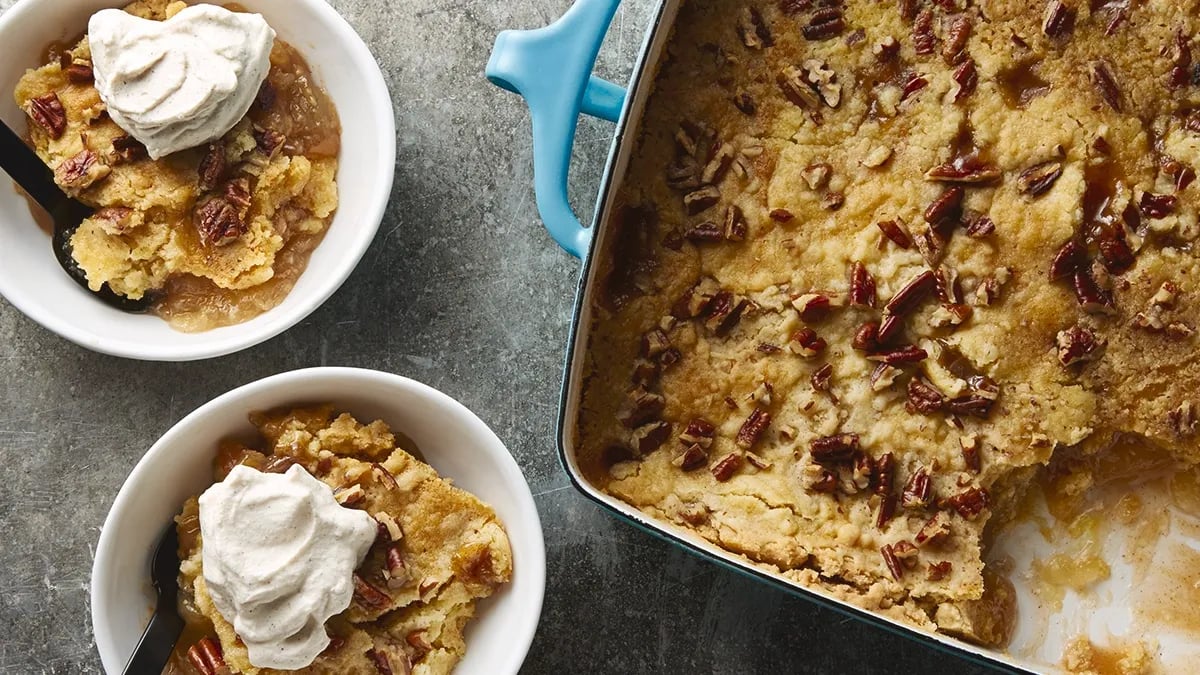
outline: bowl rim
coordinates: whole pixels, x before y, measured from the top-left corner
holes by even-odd
[[[394,184],[397,149],[395,107],[381,68],[365,43],[350,24],[325,0],[289,0],[294,4],[304,5],[345,49],[354,67],[361,71],[366,84],[362,99],[371,106],[379,137],[393,141],[381,143],[377,163],[362,170],[377,179],[378,187],[370,199],[356,205],[356,225],[350,237],[337,242],[343,253],[332,262],[316,288],[291,309],[281,312],[278,306],[249,321],[233,325],[218,335],[218,328],[207,332],[214,338],[187,344],[169,341],[147,344],[129,339],[101,336],[80,325],[43,309],[45,303],[33,295],[17,291],[19,284],[6,283],[0,276],[0,294],[20,312],[44,328],[81,347],[107,355],[146,361],[180,362],[215,358],[244,350],[272,339],[304,320],[326,302],[350,277],[369,248],[382,223]],[[27,21],[46,4],[46,0],[19,0],[0,15],[0,35]],[[315,63],[312,68],[322,79],[334,77],[336,73],[322,73],[320,65]],[[339,203],[333,223],[346,205]],[[113,6],[121,6],[125,0],[109,0]]]
[[[518,672],[533,642],[542,611],[546,581],[545,536],[532,493],[522,471],[504,442],[481,418],[459,401],[428,385],[401,375],[370,369],[347,367],[313,367],[276,374],[241,385],[203,404],[174,424],[143,455],[123,483],[104,520],[94,556],[89,582],[90,615],[94,642],[106,673],[110,662],[115,663],[114,628],[103,621],[101,611],[108,601],[106,586],[95,581],[108,577],[118,543],[109,533],[114,531],[116,523],[129,518],[136,506],[134,485],[154,479],[159,465],[168,458],[178,438],[188,435],[193,427],[218,410],[237,405],[241,400],[269,391],[286,392],[299,381],[345,379],[375,382],[411,391],[443,408],[456,411],[475,434],[487,440],[479,450],[494,456],[501,468],[500,482],[507,486],[519,510],[518,520],[526,526],[531,534],[531,550],[522,552],[520,573],[529,589],[528,610],[519,615],[519,620],[507,624],[508,661],[514,674]],[[118,672],[123,664],[116,664]]]

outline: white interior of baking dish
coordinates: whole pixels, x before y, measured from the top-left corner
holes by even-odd
[[[1047,606],[1035,591],[1031,569],[1034,563],[1063,549],[1047,541],[1034,524],[1012,528],[988,558],[1006,558],[1013,570],[1009,575],[1018,595],[1017,623],[1012,642],[1004,652],[984,648],[941,634],[930,634],[881,616],[876,618],[923,641],[929,640],[998,665],[1035,671],[1058,670],[1067,643],[1083,634],[1099,646],[1121,646],[1127,638],[1156,640],[1162,664],[1176,672],[1193,672],[1196,657],[1200,657],[1200,641],[1184,632],[1135,620],[1133,599],[1143,588],[1168,586],[1172,577],[1146,579],[1126,554],[1133,532],[1119,529],[1104,540],[1103,557],[1111,568],[1111,577],[1082,593],[1067,590],[1060,610]],[[588,483],[577,461],[577,428],[596,283],[599,266],[588,264],[581,284],[579,308],[564,393],[561,440],[566,467],[582,490],[589,496],[648,529],[664,535],[739,570],[749,572],[765,580],[807,592],[837,606],[860,613],[857,609],[818,590],[805,588],[668,521],[650,516]],[[612,151],[595,223],[604,224],[610,216],[637,143],[641,118],[653,87],[654,77],[681,3],[667,0],[661,9],[660,20],[649,29],[641,58],[636,68],[625,115]],[[1169,534],[1157,542],[1163,550],[1181,546],[1200,552],[1200,522],[1176,513]],[[603,251],[607,230],[601,226],[596,229],[593,251]],[[1187,589],[1191,597],[1200,598],[1200,585]],[[1146,509],[1159,508],[1147,499]]]

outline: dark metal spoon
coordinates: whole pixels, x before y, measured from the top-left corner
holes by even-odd
[[[154,299],[148,296],[138,300],[132,300],[114,293],[106,284],[97,292],[90,292],[85,274],[74,258],[70,243],[71,238],[83,220],[92,214],[92,209],[67,195],[55,184],[53,173],[20,136],[5,124],[0,123],[0,165],[29,195],[39,205],[50,215],[54,223],[53,246],[55,256],[61,266],[74,280],[107,305],[126,312],[145,312]]]
[[[178,576],[180,565],[178,554],[178,535],[175,523],[172,522],[160,539],[151,563],[151,579],[157,591],[157,599],[154,613],[124,671],[124,675],[159,675],[166,666],[183,631],[185,623],[178,612]]]

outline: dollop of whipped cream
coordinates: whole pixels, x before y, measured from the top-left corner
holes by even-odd
[[[188,7],[164,22],[146,20],[117,9],[102,10],[91,17],[88,30],[96,88],[114,122],[144,145],[153,159],[215,140],[225,134],[247,113],[270,69],[270,53],[276,34],[261,15],[236,13],[214,5],[202,4]]]
[[[353,575],[377,535],[377,524],[369,514],[340,506],[329,487],[309,474],[301,465],[294,465],[284,474],[266,474],[245,466],[236,466],[224,481],[213,485],[199,497],[203,576],[216,609],[229,621],[248,648],[250,662],[256,667],[295,670],[309,665],[330,643],[324,622],[349,607],[353,592]]]

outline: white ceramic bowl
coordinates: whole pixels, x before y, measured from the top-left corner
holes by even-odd
[[[36,225],[25,199],[18,194],[6,175],[0,172],[0,294],[26,315],[61,336],[94,351],[136,359],[170,361],[194,360],[224,355],[258,344],[295,325],[328,299],[347,278],[369,246],[379,226],[392,187],[395,158],[395,122],[391,99],[378,65],[364,43],[342,17],[323,0],[241,0],[250,10],[262,13],[280,36],[301,51],[339,110],[343,132],[338,180],[341,203],[324,241],[312,255],[309,266],[283,304],[243,324],[196,334],[179,333],[155,316],[124,314],[95,300],[63,272],[53,256],[49,237]],[[28,121],[13,101],[12,90],[25,69],[37,66],[38,57],[51,41],[68,39],[84,31],[90,15],[102,8],[124,6],[123,0],[21,0],[0,16],[0,44],[4,45],[4,56],[0,61],[0,119],[23,133]]]
[[[508,532],[514,555],[514,581],[480,604],[478,615],[467,631],[467,654],[455,672],[461,675],[503,675],[518,673],[539,621],[545,584],[545,553],[542,529],[530,490],[519,468],[499,438],[480,419],[455,400],[427,386],[399,376],[375,371],[345,368],[314,368],[277,375],[243,386],[202,406],[171,428],[142,458],[122,487],[106,519],[96,552],[91,581],[92,618],[95,639],[106,673],[120,673],[136,645],[155,603],[148,570],[156,540],[189,496],[200,493],[211,484],[211,467],[220,438],[254,433],[246,415],[251,411],[304,403],[331,402],[362,420],[381,419],[412,440],[435,469],[494,508]]]

